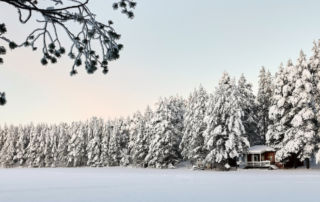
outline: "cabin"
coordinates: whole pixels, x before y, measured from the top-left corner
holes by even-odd
[[[245,155],[245,167],[248,168],[264,168],[275,169],[277,168],[275,158],[275,149],[272,148],[265,145],[257,145],[249,148]]]

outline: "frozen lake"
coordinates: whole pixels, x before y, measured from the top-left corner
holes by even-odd
[[[87,201],[93,202],[102,201],[113,201],[120,202],[124,201],[151,202],[175,202],[216,201],[218,202],[223,201],[232,202],[236,201],[253,202],[270,202],[279,201],[301,202],[305,201],[310,202],[319,202],[320,170],[278,170],[274,171],[264,170],[243,170],[227,172],[207,171],[195,171],[184,169],[167,170],[151,169],[125,168],[115,167],[111,168],[48,168],[34,169],[30,168],[0,169],[0,202],[12,201],[35,202],[39,201],[43,202],[76,201],[74,202]]]

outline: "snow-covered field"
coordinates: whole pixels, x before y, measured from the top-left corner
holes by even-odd
[[[274,171],[264,170],[243,170],[227,172],[207,171],[195,171],[184,169],[164,170],[152,169],[124,168],[115,167],[111,168],[60,168],[28,169],[24,168],[8,169],[0,169],[0,202],[13,201],[34,202],[39,201],[44,202],[49,201],[56,202],[63,201],[67,202],[74,201],[78,202],[83,201],[97,202],[98,201],[114,201],[119,202],[123,201],[152,202],[180,202],[195,201],[262,202],[288,201],[293,202],[319,202],[320,170],[278,170]]]

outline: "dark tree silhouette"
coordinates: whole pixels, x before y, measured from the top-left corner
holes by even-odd
[[[91,12],[87,5],[90,0],[48,0],[44,2],[33,0],[0,0],[0,3],[5,3],[10,5],[17,9],[20,23],[24,24],[31,20],[35,14],[40,14],[41,18],[36,20],[39,26],[26,36],[26,39],[20,44],[4,36],[7,31],[5,24],[0,24],[0,41],[4,41],[10,49],[15,49],[21,47],[31,47],[33,51],[40,49],[43,55],[40,61],[42,65],[46,65],[50,62],[53,64],[57,62],[60,57],[67,52],[69,57],[73,60],[73,63],[70,74],[73,75],[77,73],[77,67],[84,65],[87,73],[92,74],[100,67],[104,74],[108,73],[108,63],[119,58],[119,52],[124,46],[116,41],[120,40],[120,35],[112,28],[113,23],[110,19],[107,23],[97,22],[95,14]],[[119,9],[130,18],[134,18],[133,10],[136,6],[136,2],[132,0],[118,0],[112,4],[114,9]],[[66,43],[60,40],[60,35],[64,32],[70,40],[70,47],[66,48],[62,45]],[[5,94],[0,92],[0,105],[5,104]],[[6,46],[0,46],[0,55],[6,55]],[[3,64],[4,60],[0,56],[0,64]],[[75,28],[74,24],[79,26]]]

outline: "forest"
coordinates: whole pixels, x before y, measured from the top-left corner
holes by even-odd
[[[310,59],[301,51],[298,59],[294,62],[290,60],[285,65],[281,64],[278,70],[274,75],[262,67],[259,75],[258,90],[256,94],[252,91],[252,86],[243,75],[237,80],[225,72],[213,92],[209,93],[201,85],[197,88],[185,99],[179,96],[173,96],[166,98],[160,98],[154,107],[147,107],[144,112],[136,112],[131,117],[106,120],[94,117],[87,121],[55,124],[32,124],[15,126],[2,125],[0,129],[0,166],[5,167],[76,167],[87,166],[91,167],[120,166],[150,167],[159,168],[173,168],[182,161],[189,161],[194,165],[209,165],[213,168],[229,168],[232,161],[241,157],[250,146],[262,144],[268,145],[276,149],[276,159],[281,162],[285,162],[293,158],[300,161],[313,158],[318,162],[320,157],[320,41],[314,43]]]

